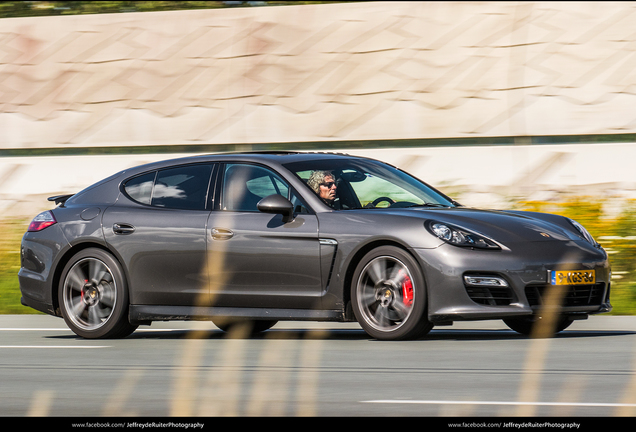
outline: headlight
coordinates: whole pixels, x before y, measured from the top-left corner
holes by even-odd
[[[469,247],[483,249],[501,249],[498,245],[491,240],[485,237],[470,231],[445,223],[433,221],[428,221],[425,225],[432,234],[452,245],[463,247]]]
[[[597,247],[600,246],[595,240],[591,234],[579,223],[574,220],[570,219],[568,219],[571,224],[576,228],[583,237],[586,240],[593,245]]]

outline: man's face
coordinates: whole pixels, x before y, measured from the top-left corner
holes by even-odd
[[[323,181],[320,185],[320,197],[325,200],[330,201],[335,200],[336,196],[336,191],[337,187],[334,178],[331,176],[326,176]]]

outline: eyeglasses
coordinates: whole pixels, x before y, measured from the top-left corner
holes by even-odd
[[[335,182],[331,181],[333,182],[329,182],[321,183],[320,185],[328,188],[332,188],[335,184]]]

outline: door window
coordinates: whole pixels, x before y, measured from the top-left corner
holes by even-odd
[[[276,194],[286,197],[294,204],[297,213],[308,213],[306,208],[299,199],[291,190],[287,182],[271,170],[256,165],[240,164],[226,164],[222,195],[223,197],[222,209],[230,211],[243,211],[258,212],[257,203],[265,197]]]

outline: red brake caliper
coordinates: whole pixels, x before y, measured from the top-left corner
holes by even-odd
[[[84,290],[83,287],[80,293],[81,299],[83,302],[84,298]],[[85,285],[88,281],[88,279],[85,279]]]
[[[403,285],[402,283],[403,298],[404,305],[411,306],[413,302],[413,287],[412,282],[409,276],[405,275]]]

